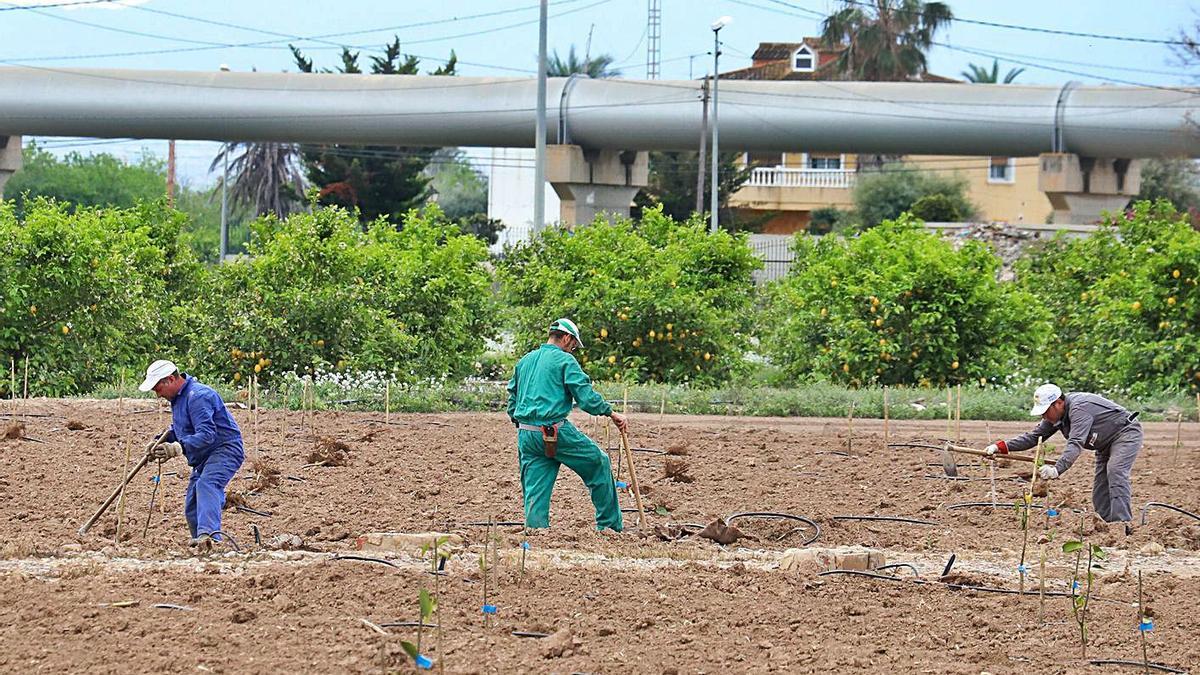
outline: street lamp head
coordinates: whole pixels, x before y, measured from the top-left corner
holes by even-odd
[[[731,16],[722,16],[711,24],[711,27],[714,32],[716,32],[720,30],[724,27],[732,23],[733,19]]]
[[[231,69],[230,69],[229,65],[225,64],[220,64],[219,69],[220,71],[225,72],[230,72]]]

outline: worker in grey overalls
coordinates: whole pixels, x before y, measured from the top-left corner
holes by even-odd
[[[1131,506],[1131,469],[1143,442],[1143,431],[1140,423],[1136,421],[1137,412],[1131,413],[1121,406],[1099,395],[1088,393],[1064,393],[1058,386],[1048,383],[1038,387],[1034,395],[1035,403],[1029,414],[1043,418],[1034,430],[1006,441],[999,441],[985,449],[990,455],[1026,450],[1060,431],[1068,442],[1061,457],[1053,464],[1042,465],[1038,475],[1045,480],[1056,479],[1070,468],[1084,449],[1095,451],[1095,468],[1093,490],[1093,502],[1096,513],[1106,522],[1124,522],[1128,524],[1132,519]]]

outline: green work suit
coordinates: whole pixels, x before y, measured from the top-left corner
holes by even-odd
[[[590,492],[598,530],[606,528],[621,532],[623,525],[609,458],[593,441],[566,420],[575,401],[582,410],[593,415],[610,415],[613,409],[593,388],[590,380],[574,357],[553,344],[544,344],[519,360],[508,386],[508,416],[516,423],[539,426],[560,423],[557,447],[554,459],[547,457],[541,432],[526,430],[518,431],[518,449],[526,528],[548,528],[551,494],[562,463],[581,477]]]

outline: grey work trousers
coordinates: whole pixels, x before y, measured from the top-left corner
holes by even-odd
[[[1135,422],[1123,429],[1106,449],[1095,451],[1095,469],[1093,489],[1093,504],[1096,512],[1105,522],[1132,522],[1131,501],[1131,472],[1134,461],[1143,444],[1143,432],[1140,423]]]

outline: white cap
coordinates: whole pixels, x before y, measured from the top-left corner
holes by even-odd
[[[567,318],[560,318],[553,322],[550,327],[551,330],[557,330],[568,334],[575,338],[582,349],[583,345],[578,327],[574,322]]]
[[[1040,416],[1056,401],[1063,396],[1062,391],[1057,385],[1051,383],[1047,383],[1040,386],[1035,390],[1034,397],[1034,405],[1030,412],[1030,416]]]
[[[178,371],[178,369],[174,363],[168,360],[159,359],[155,361],[147,368],[146,377],[139,387],[139,391],[144,392],[150,392],[158,382]]]

